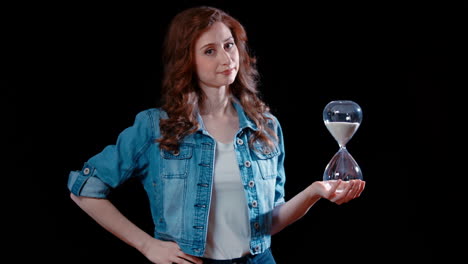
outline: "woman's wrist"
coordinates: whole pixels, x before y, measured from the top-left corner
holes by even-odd
[[[145,237],[140,245],[137,249],[139,251],[144,255],[146,256],[148,253],[148,252],[152,246],[151,245],[153,242],[154,244],[156,239],[148,235],[149,236]]]
[[[322,194],[321,196],[320,191],[321,183],[316,181],[317,182],[314,182],[310,185],[308,186],[307,191],[308,197],[310,202],[311,201],[313,203],[322,198]]]

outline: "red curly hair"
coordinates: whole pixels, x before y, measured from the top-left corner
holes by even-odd
[[[266,115],[269,111],[268,106],[259,98],[257,89],[258,73],[255,65],[256,61],[248,52],[246,32],[241,24],[235,19],[223,11],[212,7],[194,7],[183,11],[174,17],[169,27],[164,44],[163,58],[164,68],[164,76],[162,86],[162,109],[167,112],[169,118],[160,120],[160,128],[162,137],[156,140],[160,143],[160,148],[171,151],[177,150],[181,139],[197,130],[199,126],[197,119],[197,113],[205,98],[198,84],[198,80],[195,68],[194,47],[196,42],[202,33],[206,32],[215,22],[222,22],[230,29],[239,52],[239,71],[234,82],[227,88],[232,98],[236,98],[243,108],[247,115],[257,126],[259,130],[255,132],[249,140],[250,145],[257,140],[264,142],[268,146],[273,146],[272,138],[277,139],[276,133],[266,124],[272,119]]]

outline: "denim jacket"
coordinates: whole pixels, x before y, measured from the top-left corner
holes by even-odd
[[[197,116],[201,127],[196,132],[181,139],[179,151],[173,152],[160,149],[156,139],[160,138],[159,123],[160,118],[167,118],[167,114],[162,109],[152,108],[137,114],[134,124],[121,132],[115,145],[110,145],[88,160],[80,171],[71,171],[69,175],[68,187],[74,195],[101,198],[106,198],[109,192],[132,177],[138,177],[147,193],[155,229],[153,236],[157,239],[176,242],[185,253],[197,256],[203,256],[206,243],[213,177],[216,142],[205,129],[201,116]],[[284,147],[281,127],[274,115],[269,125],[277,133],[278,139],[273,149],[266,148],[259,142],[254,143],[252,149],[249,145],[249,136],[258,128],[246,115],[239,103],[233,103],[239,117],[239,130],[236,134],[233,142],[248,205],[251,234],[250,248],[252,254],[260,254],[270,247],[271,241],[270,233],[272,221],[272,212],[275,206],[284,203],[284,186],[285,182],[284,163]]]

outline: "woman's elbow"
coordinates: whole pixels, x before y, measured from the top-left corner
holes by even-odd
[[[108,200],[105,198],[98,198],[83,196],[78,196],[70,192],[70,197],[77,205],[81,204],[85,202],[99,200]]]
[[[71,192],[70,193],[70,198],[76,203],[78,203],[80,199],[80,198]]]

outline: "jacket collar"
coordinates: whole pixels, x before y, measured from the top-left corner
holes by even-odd
[[[255,131],[259,129],[258,128],[256,124],[247,116],[241,105],[238,101],[237,99],[234,99],[232,103],[238,115],[239,121],[239,131],[249,128]],[[204,134],[208,134],[202,118],[199,112],[197,114],[197,120],[199,124],[198,131],[202,132]]]

